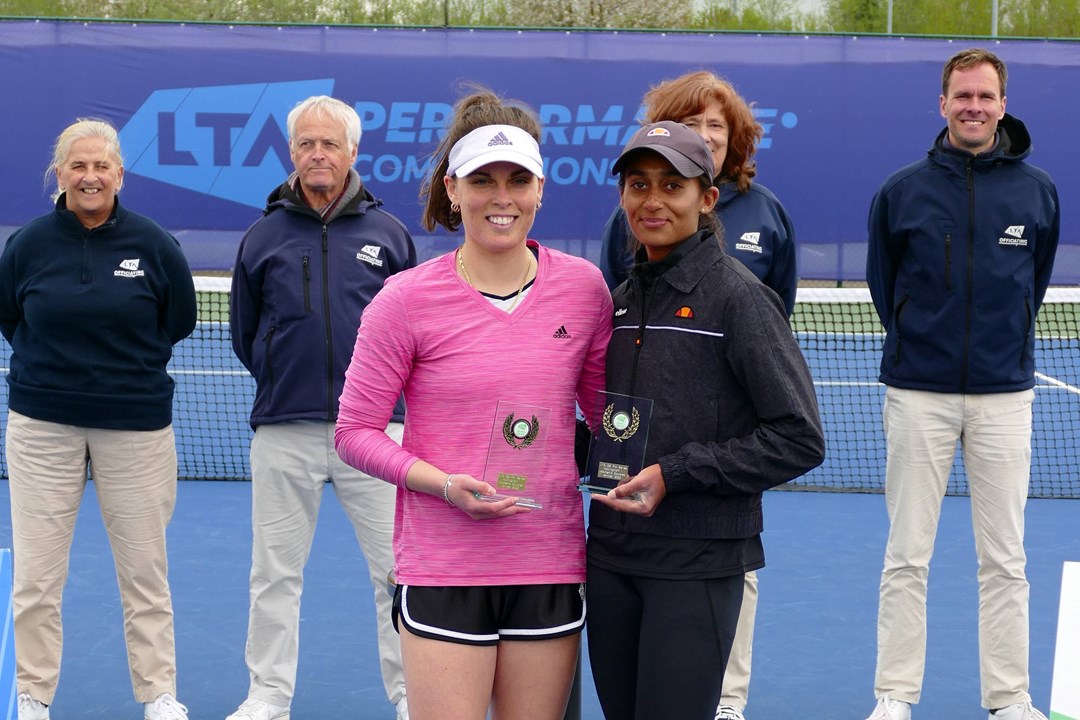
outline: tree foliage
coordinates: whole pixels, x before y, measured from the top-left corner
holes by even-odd
[[[819,10],[804,13],[788,0],[532,0],[317,0],[83,0],[0,0],[0,16],[53,18],[58,17],[182,21],[343,24],[474,27],[533,27],[827,32],[867,34],[888,32],[888,0],[824,0]],[[992,30],[992,0],[893,0],[892,33],[905,35],[989,36]],[[1075,0],[998,0],[998,35],[1021,37],[1080,37],[1080,4]]]
[[[687,27],[692,16],[692,3],[687,0],[668,0],[662,3],[646,0],[536,0],[529,2],[508,2],[510,24],[520,26],[621,28],[670,28]]]
[[[999,16],[999,25],[1003,34],[1032,37],[1062,37],[1069,38],[1080,37],[1080,2],[1061,0],[1013,0]]]
[[[990,36],[993,29],[993,0],[952,0],[948,3],[937,0],[893,0],[893,35]],[[1080,5],[1074,0],[998,0],[998,35],[1009,37],[1080,37]],[[888,29],[888,0],[826,0],[821,19],[825,29],[836,32],[853,33],[885,33]]]

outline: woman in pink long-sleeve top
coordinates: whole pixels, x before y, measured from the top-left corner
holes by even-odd
[[[397,587],[394,617],[401,639],[411,719],[482,720],[489,709],[496,720],[562,718],[571,686],[584,618],[584,533],[574,454],[575,402],[591,410],[604,383],[605,352],[611,333],[612,303],[599,270],[585,260],[547,249],[527,238],[544,190],[539,125],[529,110],[483,90],[462,100],[440,149],[434,172],[426,187],[425,226],[464,227],[464,242],[454,251],[391,278],[364,312],[340,405],[336,436],[338,453],[346,462],[398,486],[394,544]],[[383,433],[399,392],[404,394],[407,410],[402,446]]]

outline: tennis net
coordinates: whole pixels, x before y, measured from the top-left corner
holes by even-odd
[[[885,443],[880,416],[885,389],[877,380],[883,333],[866,289],[800,289],[792,325],[815,379],[827,443],[825,464],[789,485],[792,489],[875,492],[884,489]],[[247,452],[252,434],[247,421],[254,394],[254,381],[232,353],[228,327],[228,278],[196,277],[200,308],[198,325],[191,337],[177,344],[169,370],[176,381],[174,420],[181,479],[242,480],[251,478]],[[1080,289],[1051,288],[1038,317],[1036,359],[1038,373],[1033,426],[1031,495],[1037,497],[1080,497],[1080,319]],[[968,494],[967,478],[959,452],[948,487],[951,494]],[[0,433],[6,420],[7,382],[0,385]],[[10,348],[0,339],[0,372],[6,375]],[[0,446],[0,476],[7,478],[6,459]]]
[[[840,289],[800,288],[792,324],[815,381],[827,444],[827,456],[823,465],[789,485],[793,488],[877,492],[883,490],[886,447],[881,416],[885,388],[877,381],[884,334],[867,289],[847,288]],[[1080,426],[1080,288],[1051,288],[1037,318],[1035,403],[1033,411],[1031,497],[1080,497],[1080,448],[1077,443]],[[968,481],[961,455],[958,451],[948,485],[949,494],[969,494]]]
[[[229,278],[195,276],[198,301],[198,321],[192,335],[176,345],[168,370],[175,381],[173,424],[176,441],[180,479],[203,480],[250,480],[248,452],[252,432],[248,424],[248,417],[254,397],[255,385],[250,375],[232,352],[228,322]],[[10,356],[10,346],[0,337],[0,371],[5,376],[0,388],[0,433],[6,434],[8,388],[6,380]],[[0,477],[7,478],[6,450],[0,446]]]

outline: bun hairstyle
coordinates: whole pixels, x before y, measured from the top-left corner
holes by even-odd
[[[450,151],[459,140],[478,128],[490,125],[506,125],[518,127],[526,132],[539,144],[541,135],[540,124],[533,111],[528,105],[520,101],[503,98],[491,90],[474,86],[473,91],[456,104],[446,134],[432,156],[435,160],[430,174],[425,178],[420,191],[420,198],[425,203],[420,223],[431,233],[438,224],[450,231],[456,231],[461,225],[461,213],[452,209],[443,178],[447,175]]]

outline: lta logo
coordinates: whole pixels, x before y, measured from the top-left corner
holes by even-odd
[[[121,141],[127,156],[126,171],[174,185],[257,208],[263,208],[268,190],[281,182],[291,168],[285,127],[288,111],[308,96],[333,94],[334,79],[174,89],[154,91],[121,130]]]

